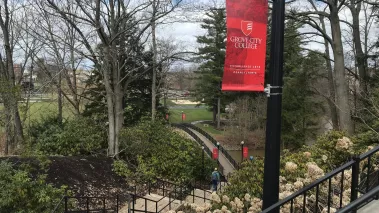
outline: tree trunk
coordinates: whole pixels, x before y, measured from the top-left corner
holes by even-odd
[[[73,97],[75,105],[75,110],[77,115],[81,114],[80,113],[80,101],[79,103],[77,92],[78,94],[77,85],[76,71],[75,67],[72,68],[73,80],[73,90],[74,88]]]
[[[114,113],[114,107],[113,102],[112,93],[107,92],[106,96],[107,100],[108,119],[108,156],[114,156],[115,154],[115,142],[116,144],[115,137],[116,132],[115,129],[115,125],[116,125]]]
[[[217,118],[217,105],[213,105],[213,111],[212,109],[213,113],[213,122],[215,125]]]
[[[333,73],[333,71],[330,59],[330,55],[329,44],[326,38],[324,38],[324,42],[326,58],[326,64],[328,81],[328,85],[330,94],[328,99],[327,100],[330,109],[330,113],[333,127],[334,130],[339,130],[338,117],[338,115],[335,100],[335,83]],[[325,23],[324,21],[324,17],[320,15],[320,20],[322,27],[323,31],[327,32],[326,31]]]
[[[73,101],[75,104],[75,110],[77,115],[81,114],[80,113],[80,104],[78,98],[77,82],[76,73],[75,61],[74,52],[74,47],[75,43],[74,36],[74,30],[75,29],[71,28],[71,38],[70,36],[71,41],[70,56],[72,75],[73,75],[72,82],[72,89]],[[70,81],[68,82],[71,82],[71,79],[69,79]]]
[[[115,84],[115,90],[114,88],[115,94],[115,136],[115,153],[113,153],[117,156],[119,153],[119,135],[121,130],[123,126],[123,119],[124,121],[123,112],[123,95],[121,86],[118,86],[121,84]]]
[[[165,91],[164,94],[164,107],[166,110],[167,106],[167,91]]]
[[[30,114],[29,102],[30,104],[30,98],[32,89],[33,77],[32,79],[33,73],[33,68],[34,70],[33,64],[31,66],[29,77],[29,79],[28,92],[26,101],[25,110],[25,115],[28,115],[28,110],[29,112]],[[25,123],[26,119],[31,116],[30,115],[29,113],[29,116],[25,116],[22,121],[22,123]],[[32,58],[31,62],[32,60],[32,64],[33,62],[33,58]]]
[[[336,102],[338,107],[339,123],[340,129],[347,132],[349,135],[353,134],[353,129],[351,117],[350,113],[349,100],[348,85],[346,84],[347,80],[345,70],[344,57],[342,40],[341,35],[340,21],[338,15],[338,10],[337,5],[330,4],[330,18],[331,28],[333,39],[333,52],[335,63],[336,92],[337,101]]]
[[[152,67],[153,65],[152,72],[153,70],[152,77],[152,107],[151,111],[152,121],[154,121],[156,116],[156,95],[157,91],[156,84],[157,72],[156,65],[157,53],[156,34],[156,24],[155,20],[156,6],[156,2],[157,1],[153,0],[153,7],[152,20],[151,27],[152,31],[152,35],[153,55],[153,60]]]
[[[59,73],[58,78],[58,86],[57,84],[58,88],[57,92],[58,94],[58,121],[61,125],[63,118],[63,111],[62,96],[61,81],[62,81],[61,74],[62,73]]]
[[[350,10],[352,15],[353,24],[352,29],[353,27],[353,39],[354,45],[356,52],[356,61],[358,69],[359,74],[360,88],[360,92],[364,93],[360,95],[365,96],[366,96],[367,92],[368,92],[367,83],[366,62],[365,63],[366,58],[362,48],[360,32],[360,22],[359,18],[361,7],[362,2],[355,4],[355,0],[351,0],[351,4],[349,7]]]
[[[218,97],[217,108],[217,129],[220,129],[220,122],[221,116],[220,111],[221,99],[222,98]]]
[[[71,68],[73,77],[72,81],[73,93],[72,91],[73,98],[75,105],[75,110],[78,116],[80,113],[80,102],[78,98],[77,78],[76,76],[75,57],[74,53],[75,41],[75,37],[74,28],[72,27],[70,27],[70,43],[71,41],[70,48],[70,54]]]
[[[9,121],[11,125],[14,125],[13,138],[12,148],[17,147],[23,140],[23,132],[22,123],[19,115],[18,102],[18,94],[14,91],[16,90],[15,83],[15,78],[13,58],[13,53],[9,41],[9,35],[5,36],[4,34],[4,39],[6,55],[7,59],[7,67],[8,75],[10,79],[8,83],[8,87],[10,90],[8,91],[9,97],[8,96],[9,106],[8,104],[9,109],[8,109],[11,114],[10,120]],[[9,32],[5,33],[8,34]]]
[[[117,74],[113,73],[112,72],[112,68],[114,68],[111,63],[112,61],[112,55],[109,47],[104,47],[103,52],[104,50],[104,59],[105,61],[103,65],[98,67],[100,67],[101,68],[103,76],[105,89],[106,91],[107,108],[108,118],[108,156],[113,156],[115,155],[116,133],[116,118],[115,113],[116,109],[115,104],[115,97],[114,99],[115,94],[112,87],[111,74],[112,76],[112,80],[114,79]]]
[[[8,101],[4,99],[4,103],[5,121],[5,136],[6,139],[5,144],[5,148],[4,152],[6,156],[7,154],[8,156],[10,149],[13,139],[12,128],[12,118],[11,113],[9,109],[8,103],[7,103]]]

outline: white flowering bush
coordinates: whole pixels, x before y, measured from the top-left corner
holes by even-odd
[[[332,132],[320,138],[313,147],[306,147],[296,152],[283,151],[281,161],[281,170],[279,194],[279,198],[283,199],[313,182],[322,177],[328,172],[338,167],[350,159],[352,155],[365,152],[374,148],[374,146],[362,146],[358,149],[357,143],[346,137],[340,132]],[[245,162],[240,170],[234,172],[229,180],[230,185],[225,188],[224,194],[219,195],[215,193],[211,195],[211,206],[204,207],[192,206],[193,212],[229,213],[256,213],[261,212],[262,202],[263,172],[263,159],[258,158],[252,162]],[[352,170],[344,170],[344,176],[340,173],[335,176],[330,180],[331,187],[329,191],[329,181],[327,180],[320,184],[318,188],[318,212],[328,212],[328,207],[327,203],[329,194],[331,199],[330,206],[330,212],[336,212],[340,205],[344,206],[350,203]],[[316,198],[316,186],[308,191],[305,198],[306,205],[305,207],[307,213],[315,212]],[[293,200],[293,207],[294,212],[302,212],[304,196],[300,195]],[[280,210],[281,213],[286,213],[290,212],[291,207],[290,202],[282,206]],[[367,160],[363,160],[360,166],[361,173],[367,172]],[[379,165],[371,163],[370,172],[379,170]],[[375,153],[374,158],[379,157]],[[370,162],[377,162],[376,159]]]

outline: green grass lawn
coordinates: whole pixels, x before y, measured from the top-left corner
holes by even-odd
[[[28,110],[25,108],[27,104],[23,103],[19,103],[19,109],[20,115],[22,120],[24,120],[26,115],[26,122],[30,122],[37,121],[41,120],[44,117],[52,116],[56,116],[58,112],[58,106],[57,102],[34,102],[29,104]],[[63,117],[66,119],[73,118],[74,115],[72,106],[68,103],[64,103],[63,106]],[[4,107],[3,105],[0,105],[0,111],[2,111]]]
[[[224,135],[224,131],[221,131],[215,128],[214,127],[214,126],[201,123],[199,123],[195,125],[197,126],[213,136],[218,135]]]
[[[181,117],[182,110],[186,115],[186,120],[183,122],[187,122],[187,123],[200,120],[212,120],[212,112],[211,112],[204,108],[187,109],[183,108],[184,109],[170,109],[170,122],[177,123],[182,122]]]
[[[30,121],[38,121],[42,119],[44,117],[52,116],[56,116],[58,112],[58,103],[56,102],[37,102],[33,103],[30,103],[29,109],[30,111],[25,115],[25,104],[20,102],[19,106],[22,118],[24,118],[24,116],[28,116],[27,119],[27,122],[30,117]],[[63,105],[63,118],[68,119],[73,118],[74,114],[73,107],[69,104],[68,103]]]

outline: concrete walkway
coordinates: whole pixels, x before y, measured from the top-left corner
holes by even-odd
[[[228,176],[228,174],[233,172],[235,169],[228,159],[227,159],[223,153],[219,152],[219,161],[222,166],[224,169],[223,174],[226,176]],[[208,148],[212,151],[214,147],[215,148],[217,147],[203,135],[195,130],[190,128],[187,129],[189,129],[201,139]]]
[[[372,201],[357,211],[359,213],[378,213],[379,211],[379,200],[374,200]]]

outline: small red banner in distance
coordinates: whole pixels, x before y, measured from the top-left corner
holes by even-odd
[[[243,156],[244,158],[248,158],[248,147],[243,147]]]
[[[213,159],[218,159],[218,149],[217,148],[213,148]]]

